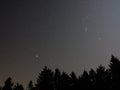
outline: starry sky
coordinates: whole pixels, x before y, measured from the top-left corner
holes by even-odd
[[[120,54],[120,0],[1,0],[0,3],[0,85],[5,81],[7,77],[12,76],[13,81],[22,83],[23,85],[27,85],[29,80],[36,81],[37,76],[44,66],[47,66],[53,70],[58,67],[62,72],[63,70],[69,73],[74,70],[79,75],[84,69],[88,70],[91,68],[95,68],[101,64],[107,66],[110,60],[111,54],[113,54],[119,58]]]

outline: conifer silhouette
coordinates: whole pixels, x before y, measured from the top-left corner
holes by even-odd
[[[73,72],[72,72],[69,74],[68,74],[65,72],[61,72],[58,68],[53,71],[45,66],[41,72],[39,73],[36,84],[33,84],[33,83],[31,80],[28,84],[28,89],[26,90],[81,90],[90,89],[92,90],[101,89],[114,90],[112,89],[119,90],[120,88],[120,63],[119,59],[115,57],[112,54],[111,59],[109,64],[109,68],[106,69],[105,67],[101,65],[96,68],[95,70],[91,69],[87,72],[85,69],[84,72],[82,74],[77,77],[77,75]],[[24,87],[22,85],[18,83],[15,86],[11,78],[10,76],[9,78],[7,78],[5,82],[3,87],[0,87],[0,90],[24,90]]]

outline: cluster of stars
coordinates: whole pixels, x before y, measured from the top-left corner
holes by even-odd
[[[89,17],[87,15],[84,19],[85,27],[84,28],[84,32],[87,33],[88,33],[88,29],[89,31],[87,24],[86,26],[86,22]],[[97,38],[100,42],[102,40],[101,33],[97,32]]]

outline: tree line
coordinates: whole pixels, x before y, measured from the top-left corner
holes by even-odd
[[[96,70],[92,69],[88,71],[84,70],[82,74],[78,76],[73,72],[70,73],[72,74],[68,74],[65,72],[63,71],[62,73],[59,69],[55,69],[55,71],[53,71],[45,66],[43,70],[39,73],[37,80],[35,84],[34,85],[32,81],[31,80],[28,84],[28,86],[27,90],[81,90],[90,89],[94,90],[99,89],[109,89],[114,90],[112,89],[118,90],[118,89],[120,90],[120,62],[118,58],[112,55],[111,58],[109,65],[109,68],[106,69],[105,67],[101,65],[96,68]],[[18,84],[14,84],[11,77],[8,77],[3,86],[0,87],[0,90],[25,90],[22,84],[16,83]]]

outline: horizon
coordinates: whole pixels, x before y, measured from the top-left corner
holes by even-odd
[[[42,70],[46,67],[51,70],[53,71],[51,72],[55,72],[55,69],[59,69],[61,73],[64,72],[68,74],[69,75],[73,72],[76,74],[77,78],[82,75],[85,70],[86,72],[87,70],[88,74],[91,69],[95,71],[96,71],[96,69],[100,66],[104,67],[106,71],[108,68],[109,70],[110,61],[109,59],[109,62],[107,66],[104,66],[100,64],[101,65],[99,65],[95,68],[84,69],[79,72],[79,74],[73,71],[69,72],[62,70],[60,70],[60,69],[56,67],[57,68],[52,69],[46,66],[44,66],[43,69],[42,67],[40,72],[39,71],[37,76],[36,74],[36,78],[34,77],[36,79],[31,80],[33,79],[28,80],[27,83],[24,83],[24,79],[22,82],[18,81],[15,80],[15,77],[9,76],[5,78],[4,77],[4,81],[1,81],[0,86],[4,86],[5,80],[10,77],[11,77],[12,81],[13,83],[14,81],[14,85],[18,83],[22,85],[23,85],[24,89],[27,89],[28,87],[29,81],[32,81],[34,86],[37,82],[36,82],[40,73],[41,73],[41,71],[44,71]],[[118,57],[116,57],[112,54],[111,53],[111,57],[113,56],[119,60],[120,61]],[[110,58],[110,59],[111,59],[112,58]]]

